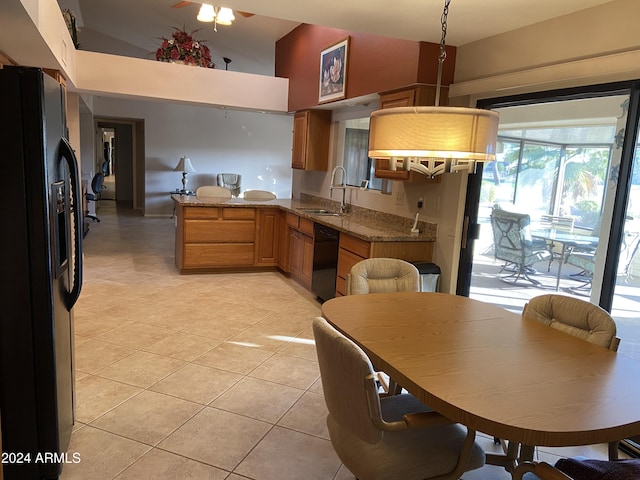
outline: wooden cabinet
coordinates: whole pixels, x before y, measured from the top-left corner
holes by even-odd
[[[380,109],[399,107],[422,106],[435,105],[435,85],[416,85],[404,89],[381,93],[380,96]],[[440,175],[434,178],[430,178],[415,172],[400,170],[391,170],[389,167],[389,160],[376,159],[375,164],[375,177],[377,178],[401,181],[428,183],[441,183]],[[448,87],[441,88],[440,105],[447,105]]]
[[[329,145],[331,118],[331,110],[306,110],[308,111],[295,112],[293,126],[292,168],[307,170],[313,170],[326,171],[328,168]]]
[[[415,85],[413,86],[386,92],[380,93],[380,109],[399,107],[420,106],[431,106],[435,105],[435,101],[436,85]],[[448,87],[441,87],[440,100],[440,105],[444,106],[448,104]]]
[[[181,272],[225,267],[249,266],[254,265],[255,252],[256,210],[252,208],[233,208],[213,207],[209,208],[195,207],[184,207],[179,209],[178,216],[179,228],[176,234],[181,236],[181,241],[176,237],[176,259],[177,265]]]
[[[314,227],[314,223],[309,220],[290,213],[287,214],[288,245],[288,271],[295,280],[306,288],[310,289],[312,276],[313,264],[314,239],[313,235]]]
[[[412,242],[369,242],[341,232],[339,247],[337,272],[336,287],[336,296],[342,296],[346,294],[346,279],[352,268],[358,262],[367,258],[397,258],[412,262],[417,261],[421,261],[430,262],[433,254],[433,242],[420,241]]]
[[[279,263],[280,249],[280,227],[282,212],[278,209],[259,209],[258,212],[256,251],[256,265],[265,266],[277,266]]]
[[[389,169],[389,161],[385,159],[375,159],[375,170],[374,174],[376,178],[410,182],[416,182],[437,184],[441,182],[441,175],[431,178],[414,171],[398,170],[393,170]]]

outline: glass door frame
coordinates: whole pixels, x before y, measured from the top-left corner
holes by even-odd
[[[625,215],[631,187],[634,155],[637,141],[640,118],[640,81],[628,81],[519,95],[481,100],[477,102],[477,108],[492,109],[515,106],[533,105],[542,103],[594,98],[616,95],[629,95],[629,105],[622,148],[620,168],[618,176],[619,180],[616,188],[604,269],[598,305],[610,312],[612,306],[621,246],[624,234]],[[469,174],[463,222],[463,232],[461,245],[456,294],[464,296],[470,295],[474,242],[478,237],[478,216],[483,169],[483,165],[479,163],[476,174]]]

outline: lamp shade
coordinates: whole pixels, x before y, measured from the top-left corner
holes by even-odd
[[[202,4],[200,8],[199,12],[197,16],[197,20],[203,22],[213,22],[215,17],[215,13],[213,5],[207,4]]]
[[[457,159],[461,160],[488,161],[494,160],[498,128],[499,114],[488,110],[456,107],[400,107],[380,110],[372,112],[370,122],[369,157],[386,159],[391,158]]]
[[[183,172],[192,173],[196,171],[192,165],[189,157],[181,157],[178,163],[174,169],[174,171],[179,171]]]
[[[231,25],[233,20],[236,20],[232,10],[227,7],[221,7],[217,13],[217,23],[221,25]]]

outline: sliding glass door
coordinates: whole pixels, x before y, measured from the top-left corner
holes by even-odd
[[[559,293],[589,300],[612,312],[619,324],[622,339],[620,351],[640,359],[640,320],[636,314],[640,309],[640,167],[633,167],[637,143],[639,100],[637,84],[591,87],[582,91],[560,91],[528,98],[517,97],[487,101],[479,105],[501,113],[496,161],[485,165],[469,178],[465,215],[466,241],[462,246],[457,293],[493,303],[519,313],[530,298],[546,293]],[[496,230],[490,219],[495,208],[526,215],[528,242],[526,273],[514,282],[513,263],[499,258],[494,247],[495,235],[510,235]]]

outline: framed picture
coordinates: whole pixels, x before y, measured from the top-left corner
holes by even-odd
[[[319,103],[324,103],[345,98],[346,94],[346,83],[349,39],[348,35],[346,38],[328,47],[321,51],[320,58],[319,97]]]

